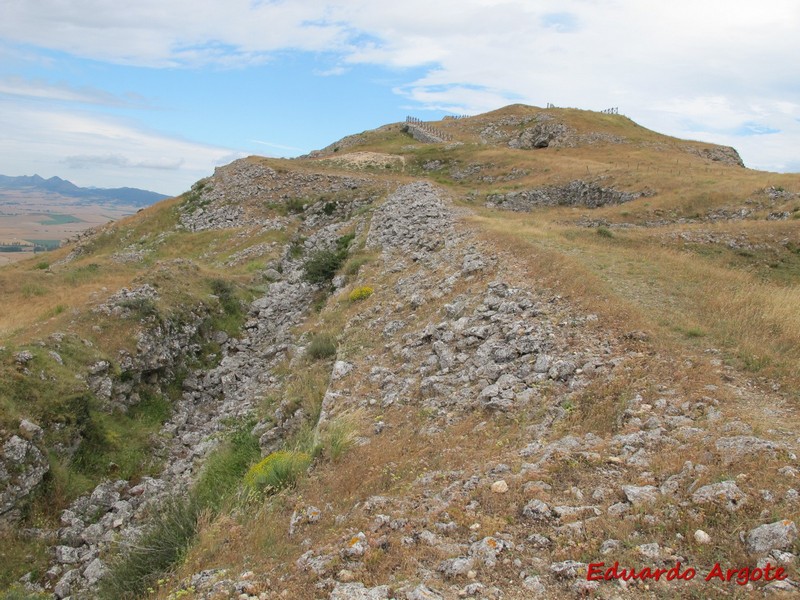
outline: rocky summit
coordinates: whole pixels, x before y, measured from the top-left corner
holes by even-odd
[[[1,580],[7,598],[443,599],[796,597],[800,592],[798,572],[800,344],[800,176],[750,171],[733,149],[661,136],[619,115],[517,105],[482,115],[425,124],[416,119],[353,135],[298,160],[246,158],[220,168],[182,195],[75,238],[61,250],[0,270],[0,297],[14,315],[0,318],[0,460]]]

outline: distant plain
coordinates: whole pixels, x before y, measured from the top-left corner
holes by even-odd
[[[83,201],[53,193],[46,193],[39,191],[0,190],[0,244],[9,244],[22,243],[23,252],[0,252],[0,266],[32,257],[35,243],[62,241],[90,228],[136,213],[138,207],[108,203],[104,204],[88,204]]]

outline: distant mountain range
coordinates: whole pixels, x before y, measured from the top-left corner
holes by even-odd
[[[148,206],[171,196],[151,191],[128,187],[108,189],[79,187],[67,180],[57,177],[45,179],[37,175],[16,177],[0,175],[0,191],[34,191],[57,194],[69,198],[77,200],[82,204],[88,204],[109,203],[139,207]]]

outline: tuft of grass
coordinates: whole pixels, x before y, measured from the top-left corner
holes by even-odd
[[[235,293],[235,289],[232,283],[223,279],[217,278],[211,280],[210,284],[213,294],[218,297],[220,304],[227,315],[232,316],[236,316],[242,314],[242,307]]]
[[[291,214],[299,214],[304,212],[308,202],[301,198],[293,198],[286,200],[284,205],[287,212]]]
[[[310,421],[314,424],[318,421],[322,402],[327,389],[330,376],[330,369],[328,364],[314,364],[305,369],[295,372],[285,389],[285,397],[289,402],[289,410],[293,411],[300,407],[310,417]]]
[[[159,577],[182,558],[195,534],[198,521],[202,510],[200,503],[190,497],[175,497],[161,503],[152,516],[151,529],[140,538],[122,547],[122,557],[111,563],[108,575],[103,579],[97,592],[100,599],[133,599],[142,595],[155,584]]]
[[[156,584],[157,580],[183,558],[196,534],[198,523],[207,515],[216,515],[238,488],[239,483],[249,464],[260,454],[257,441],[249,432],[253,424],[248,422],[235,429],[221,446],[209,458],[196,485],[187,495],[173,497],[165,501],[153,512],[150,530],[137,540],[122,547],[122,551],[110,565],[108,574],[102,581],[98,594],[100,598],[123,599],[139,597]]]
[[[15,584],[7,590],[0,592],[0,600],[43,600],[52,598],[52,594],[38,593],[27,590],[17,584]]]
[[[130,310],[134,317],[141,319],[158,316],[158,309],[155,303],[152,299],[143,297],[136,297],[123,300],[119,302],[119,306]]]
[[[370,261],[368,257],[362,256],[358,256],[351,259],[347,261],[343,268],[345,274],[349,277],[353,277],[357,275],[363,265],[367,264]]]
[[[304,245],[305,238],[301,238],[293,240],[290,245],[288,254],[291,259],[296,259],[302,256],[305,250]]]
[[[326,424],[321,434],[321,444],[326,457],[333,461],[337,461],[355,444],[356,430],[356,425],[351,419],[338,418]]]
[[[66,273],[66,280],[70,285],[75,286],[91,281],[97,278],[100,272],[100,265],[97,263],[90,263],[78,266]]]
[[[35,283],[27,283],[22,286],[22,294],[24,298],[28,299],[32,297],[39,297],[43,296],[47,294],[47,290],[42,286]]]
[[[282,450],[272,453],[255,465],[250,468],[245,476],[245,485],[251,490],[257,493],[273,493],[285,488],[294,486],[298,478],[307,469],[311,462],[311,457],[308,453],[286,450]]]
[[[703,330],[697,327],[690,327],[692,328],[685,329],[684,332],[685,335],[690,338],[698,338],[703,337],[707,334]]]
[[[599,237],[608,238],[610,239],[614,237],[613,233],[607,227],[601,226],[596,229],[596,233]]]
[[[320,360],[336,356],[337,344],[335,336],[326,332],[321,332],[312,336],[310,343],[306,351],[306,355],[313,360]]]
[[[210,508],[216,511],[221,508],[225,500],[233,494],[237,489],[242,477],[254,460],[260,458],[260,448],[257,440],[250,432],[254,423],[247,422],[229,434],[226,441],[207,460],[200,477],[192,492],[193,496],[199,501],[204,508]]]

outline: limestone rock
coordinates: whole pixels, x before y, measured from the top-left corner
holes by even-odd
[[[751,530],[747,535],[746,541],[748,550],[754,554],[764,554],[776,549],[781,550],[790,548],[798,536],[797,528],[794,522],[790,520],[782,520],[769,524],[762,525]]]
[[[729,512],[735,512],[741,508],[747,501],[747,497],[738,487],[734,481],[725,481],[723,482],[707,485],[700,488],[692,494],[692,501],[698,504],[716,504],[722,506]]]
[[[329,596],[329,600],[389,600],[389,586],[384,585],[371,588],[366,588],[363,583],[358,582],[352,583],[341,583],[337,582]]]

